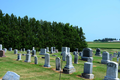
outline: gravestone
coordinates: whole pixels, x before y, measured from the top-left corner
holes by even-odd
[[[50,56],[47,52],[45,55],[45,62],[44,67],[51,67],[50,64]]]
[[[101,64],[106,64],[110,61],[109,58],[109,53],[105,51],[103,51],[102,56]]]
[[[63,52],[67,53],[68,51],[67,52],[67,47],[62,47],[62,50],[61,54],[62,56]]]
[[[41,49],[41,51],[39,55],[45,55],[46,53],[46,49],[42,48],[44,49]]]
[[[71,48],[67,47],[67,54],[70,54],[70,49]]]
[[[22,52],[22,49],[19,50]]]
[[[62,60],[65,61],[66,61],[67,52],[62,52]]]
[[[100,48],[98,48],[97,47],[95,56],[101,56]]]
[[[14,49],[14,54],[18,54],[18,50],[16,49]]]
[[[31,62],[31,57],[30,50],[27,50],[26,59],[24,62]]]
[[[21,54],[19,53],[17,57],[17,60],[21,60]]]
[[[46,47],[46,52],[49,52],[49,47]]]
[[[5,48],[2,49],[6,52],[8,50]]]
[[[58,53],[58,49],[55,49],[55,53]]]
[[[112,54],[109,54],[109,59],[111,62],[113,57]]]
[[[118,56],[116,57],[120,57],[120,52],[118,52]]]
[[[58,56],[56,59],[56,70],[61,70],[60,62],[60,58]]]
[[[12,48],[9,48],[9,51],[12,51]]]
[[[91,63],[93,62],[93,57],[89,57],[91,58],[88,58],[88,62],[92,62]]]
[[[2,80],[20,80],[20,75],[19,75],[14,72],[9,71],[3,76]]]
[[[76,71],[73,65],[72,64],[72,58],[71,54],[70,54],[66,56],[66,64],[64,68],[63,67],[63,72],[68,74],[72,73]]]
[[[89,57],[92,57],[92,49],[90,48],[84,48],[83,51],[83,55],[82,53],[81,59],[87,61]]]
[[[55,53],[55,47],[53,47],[53,53]]]
[[[4,50],[0,50],[0,57],[7,57],[5,55],[5,51]]]
[[[78,54],[75,54],[74,57],[74,63],[77,64],[78,64]]]
[[[49,53],[53,54],[54,52],[53,51],[53,47],[51,47],[51,52]]]
[[[36,55],[34,58],[34,63],[37,64],[38,64],[38,59]]]
[[[119,80],[118,75],[118,63],[111,61],[107,63],[107,70],[106,75],[103,80]]]
[[[84,65],[84,72],[82,73],[82,77],[89,79],[93,79],[94,78],[94,74],[92,74],[93,64],[94,63],[89,62],[85,62]]]
[[[23,48],[24,53],[25,52],[25,48]]]
[[[78,48],[75,48],[75,50],[78,54]]]
[[[82,52],[79,52],[79,56],[82,56]]]
[[[113,56],[116,57],[116,53],[113,53]]]
[[[33,47],[32,50],[35,50],[35,47]]]
[[[119,62],[119,57],[117,57],[117,62]]]
[[[32,50],[32,57],[36,55],[36,50]]]
[[[2,44],[0,44],[0,50],[2,50]]]

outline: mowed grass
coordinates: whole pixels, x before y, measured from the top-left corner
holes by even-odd
[[[109,49],[120,49],[120,42],[108,42],[104,43],[100,42],[88,42],[88,47],[93,48],[99,48],[97,47],[102,48],[103,48],[106,49],[104,48]]]
[[[31,57],[31,62],[29,63],[24,62],[24,61],[26,57],[27,56],[21,56],[22,60],[20,61],[16,61],[17,57],[18,56],[14,54],[14,51],[8,51],[4,54],[8,57],[0,57],[0,78],[2,78],[5,74],[7,71],[11,71],[15,72],[20,75],[20,80],[59,80],[60,73],[55,71],[55,61],[56,57],[51,55],[54,55],[53,54],[50,54],[50,63],[51,67],[49,68],[47,68],[43,67],[45,61],[46,60],[40,57],[43,57],[43,55],[39,55],[39,52],[36,53],[36,54],[38,58],[38,64],[34,64],[34,57]],[[92,74],[93,72],[95,79],[93,80],[101,80],[105,78],[103,77],[107,75],[106,74],[107,66],[105,64],[101,64],[102,57],[98,57],[94,55],[95,53],[95,49],[93,49],[93,70]],[[74,68],[75,67],[76,70],[77,71],[72,74],[67,74],[61,73],[61,80],[89,80],[81,77],[78,76],[80,76],[82,72],[83,74],[84,67],[84,63],[87,61],[82,61],[80,56],[79,57],[78,64],[74,64],[74,56],[71,51],[72,59]],[[117,50],[119,51],[119,49],[111,49],[113,50],[107,49],[101,49],[101,53],[106,50],[107,51],[111,54],[113,54],[113,52]],[[66,64],[66,62],[64,61],[62,61],[62,67],[63,69]],[[55,56],[56,54],[58,58],[59,56],[60,58],[60,54],[61,52],[57,53],[54,53]],[[113,61],[117,62],[117,58],[113,58]],[[26,52],[18,52],[22,54],[25,53],[26,55]],[[118,77],[120,77],[120,73],[118,73]]]

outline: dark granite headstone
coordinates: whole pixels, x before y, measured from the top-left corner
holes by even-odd
[[[0,50],[0,57],[7,57],[5,55],[5,51],[4,50]]]

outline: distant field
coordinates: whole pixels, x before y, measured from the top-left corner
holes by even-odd
[[[120,42],[104,42],[106,43],[102,42],[104,43],[100,42],[86,42],[88,43],[88,47],[93,48],[98,48],[111,49],[120,49]]]

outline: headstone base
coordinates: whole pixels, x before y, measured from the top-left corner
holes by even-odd
[[[72,73],[76,71],[75,68],[67,69],[69,68],[63,68],[63,73],[71,74]]]
[[[91,58],[93,57],[81,57],[81,59],[87,61],[89,59],[87,58]]]
[[[101,64],[106,64],[111,61],[109,60],[101,60]]]
[[[119,78],[114,78],[109,76],[105,76],[103,80],[119,80]]]
[[[52,67],[49,65],[44,65],[44,67]]]
[[[85,78],[89,79],[93,79],[94,78],[94,74],[88,74],[82,73],[82,76]]]

